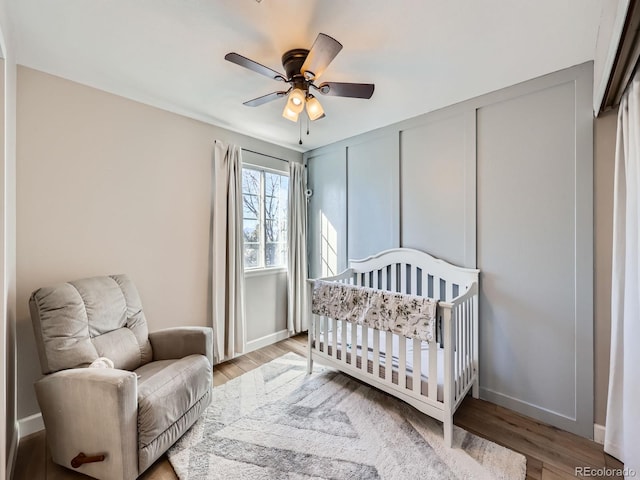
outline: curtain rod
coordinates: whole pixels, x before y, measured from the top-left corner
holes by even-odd
[[[289,163],[289,160],[284,159],[270,155],[259,152],[241,147],[242,150],[245,151],[256,154],[282,161]]]
[[[241,147],[241,150],[245,151],[259,155],[271,158],[282,161],[288,163],[291,161],[277,157],[259,152]],[[307,166],[305,163],[304,167],[307,168]]]

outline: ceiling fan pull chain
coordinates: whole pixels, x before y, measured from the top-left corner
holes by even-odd
[[[299,144],[302,145],[303,143],[301,138],[302,126],[302,122],[300,119],[299,124]]]
[[[309,135],[310,131],[310,126],[309,128],[310,122],[308,115],[306,118],[307,118],[307,129],[306,134]]]

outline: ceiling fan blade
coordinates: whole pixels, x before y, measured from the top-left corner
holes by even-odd
[[[286,79],[283,75],[278,72],[234,52],[225,55],[225,60],[229,61],[243,67],[265,76],[273,79],[282,81],[286,81]]]
[[[315,79],[321,76],[327,67],[340,51],[343,47],[339,42],[326,34],[320,33],[316,39],[301,68],[301,73],[309,80]]]
[[[326,95],[368,99],[373,95],[375,84],[353,83],[329,82],[325,82],[316,88],[323,94]]]
[[[285,96],[287,95],[288,91],[277,91],[279,92],[274,92],[263,96],[252,99],[243,103],[244,105],[252,107],[256,107]]]

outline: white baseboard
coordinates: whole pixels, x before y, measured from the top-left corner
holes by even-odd
[[[598,443],[599,444],[604,444],[605,436],[605,427],[604,425],[594,424],[594,442]]]
[[[18,433],[19,439],[25,438],[27,436],[42,430],[44,429],[44,425],[41,413],[35,414],[18,420]]]
[[[244,353],[247,353],[261,348],[275,343],[279,341],[283,340],[289,337],[289,331],[285,329],[248,342],[247,341]]]

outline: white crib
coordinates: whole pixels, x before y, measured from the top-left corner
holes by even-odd
[[[443,422],[445,445],[452,447],[453,415],[470,388],[474,398],[478,398],[478,270],[458,267],[420,251],[404,248],[384,251],[367,259],[350,261],[350,268],[338,275],[321,279],[332,281],[428,297],[439,301],[436,312],[437,325],[435,340],[426,342],[327,317],[312,314],[309,306],[308,368],[311,373],[313,360],[326,364],[405,401],[427,415]],[[309,299],[311,299],[314,280],[309,280]]]

